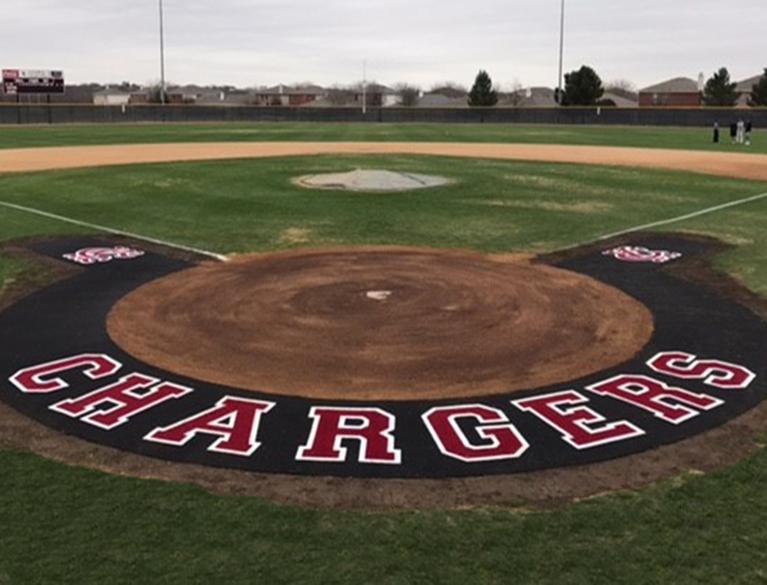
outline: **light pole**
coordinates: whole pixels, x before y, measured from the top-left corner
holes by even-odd
[[[366,116],[367,108],[367,87],[366,70],[367,72],[366,60],[363,60],[363,70],[362,93],[362,114]]]
[[[165,104],[166,100],[165,62],[164,47],[164,21],[163,0],[159,0],[159,15],[160,37],[160,57],[161,77],[160,100],[162,104]]]
[[[561,104],[562,96],[563,68],[564,38],[565,10],[565,0],[561,0],[560,29],[559,59],[558,78],[557,102]]]

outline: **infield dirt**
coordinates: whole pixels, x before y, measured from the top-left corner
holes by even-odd
[[[270,142],[266,143],[216,143],[148,144],[35,148],[0,150],[0,173],[21,172],[131,164],[295,156],[346,154],[403,154],[587,164],[596,164],[687,171],[744,179],[767,181],[767,155],[641,148],[561,145],[440,143],[407,142],[399,143],[345,142]]]
[[[544,386],[580,377],[628,361],[648,342],[654,328],[651,312],[629,295],[586,276],[537,263],[516,255],[484,256],[478,253],[395,247],[362,247],[244,256],[226,263],[208,263],[148,284],[121,300],[110,313],[107,327],[114,341],[134,357],[175,373],[218,384],[278,394],[337,399],[417,400],[488,395]]]

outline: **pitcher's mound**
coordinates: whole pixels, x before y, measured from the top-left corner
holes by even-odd
[[[303,176],[294,181],[301,186],[311,188],[358,191],[387,192],[403,191],[433,187],[449,184],[450,180],[444,177],[384,170],[358,170],[345,173],[335,173]]]
[[[516,257],[496,258],[475,253],[384,247],[291,252],[243,257],[228,263],[202,265],[145,285],[120,301],[109,314],[108,327],[112,339],[125,350],[145,362],[182,375],[215,383],[277,394],[339,399],[410,400],[487,395],[534,388],[569,381],[628,361],[648,342],[653,330],[653,318],[648,308],[624,293],[589,277]]]

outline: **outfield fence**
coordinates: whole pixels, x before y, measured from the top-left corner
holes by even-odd
[[[518,124],[571,124],[705,127],[717,122],[724,127],[737,119],[751,120],[756,128],[767,128],[767,108],[616,108],[612,107],[518,108],[370,108],[365,115],[359,108],[266,107],[242,106],[166,105],[97,106],[88,104],[0,104],[0,124],[140,123],[145,122],[193,123],[214,122],[359,122],[382,123],[499,123]]]

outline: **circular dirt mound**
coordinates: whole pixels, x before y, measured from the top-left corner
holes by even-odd
[[[376,192],[393,192],[427,188],[441,186],[450,183],[449,179],[438,176],[382,170],[359,170],[343,173],[334,173],[304,176],[294,180],[298,185],[310,188]]]
[[[531,262],[521,257],[489,257],[471,253],[399,248],[367,248],[295,252],[243,257],[227,263],[203,265],[148,284],[122,299],[109,314],[108,327],[112,340],[137,358],[181,375],[225,385],[278,394],[325,398],[398,400],[477,396],[533,388],[571,380],[615,365],[631,358],[649,340],[653,329],[652,314],[638,301],[615,289],[582,275]]]

